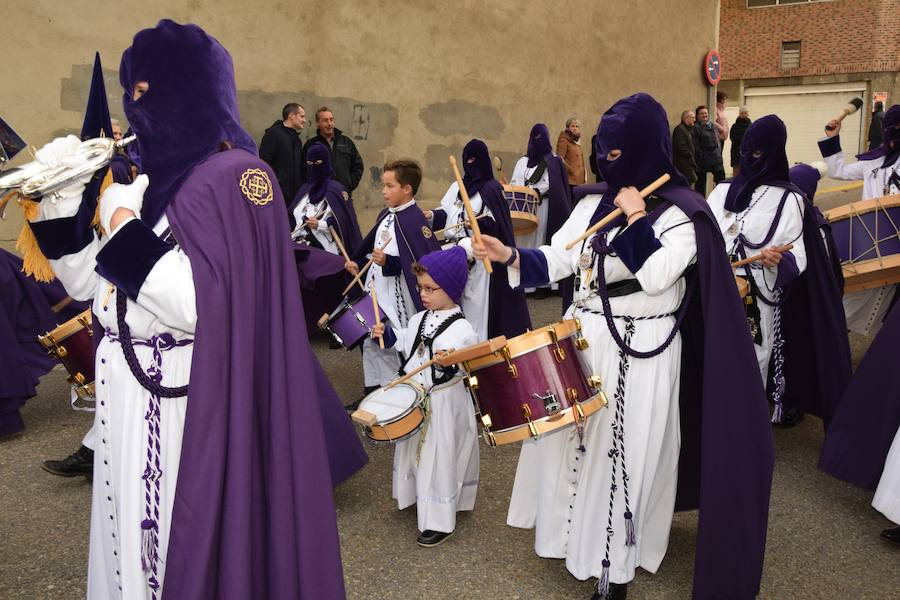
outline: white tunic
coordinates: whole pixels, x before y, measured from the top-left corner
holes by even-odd
[[[149,394],[131,374],[119,343],[104,334],[96,354],[96,411],[93,431],[100,443],[95,444],[87,597],[91,600],[122,599],[149,599],[153,597],[141,565],[142,537],[141,523],[146,517],[145,482],[142,478],[147,464]],[[181,341],[192,339],[197,319],[194,287],[190,262],[179,248],[164,254],[147,276],[136,302],[128,300],[126,321],[135,340],[145,340],[166,333]],[[157,580],[163,583],[171,514],[178,474],[187,397],[160,401],[161,464]],[[96,256],[105,243],[95,239],[81,251],[50,262],[69,295],[78,300],[92,300],[95,318],[114,336],[118,334],[115,293],[106,301],[109,283],[95,272]],[[188,345],[162,351],[162,385],[170,387],[188,384],[193,347]],[[42,218],[56,218],[74,214],[76,207],[56,207],[44,202]],[[153,361],[153,348],[137,344],[133,349],[146,373]],[[153,230],[159,235],[168,227],[165,215]]]
[[[396,443],[393,467],[392,495],[401,510],[416,502],[419,529],[450,533],[455,529],[457,511],[473,510],[476,496],[479,472],[479,451],[477,429],[472,401],[459,374],[449,382],[433,387],[432,373],[429,367],[412,378],[430,392],[428,403],[430,414],[424,426],[409,438]],[[433,333],[441,323],[459,310],[455,308],[441,311],[423,311],[413,316],[407,328],[394,331],[397,336],[395,347],[411,357],[405,369],[408,373],[429,359],[429,352],[419,355],[413,347],[420,323],[426,318],[423,334]],[[472,326],[463,318],[454,322],[434,340],[432,348],[435,354],[443,350],[463,348],[477,343],[478,339]]]
[[[305,194],[294,209],[293,214],[296,224],[292,234],[292,240],[297,241],[307,239],[311,229],[303,226],[307,219],[314,218],[318,220],[318,227],[311,232],[324,250],[334,254],[339,254],[339,250],[328,228],[326,220],[334,215],[324,196],[318,203],[311,203],[309,194]]]
[[[490,295],[490,275],[480,260],[470,266],[468,279],[460,303],[467,320],[471,323],[480,339],[487,339]],[[469,221],[462,200],[458,200],[459,186],[455,181],[450,186],[442,199],[440,208],[447,213],[446,226]],[[473,256],[471,246],[471,228],[461,226],[445,232],[445,244],[457,244],[465,249],[470,260]],[[479,220],[480,224],[494,217],[490,208],[483,205],[480,192],[469,197],[475,216],[487,215]]]
[[[749,242],[758,243],[764,240],[772,224],[779,204],[785,190],[778,187],[764,185],[755,189],[748,207],[740,213],[733,213],[725,210],[724,205],[730,183],[723,183],[716,186],[707,200],[723,234],[726,252],[732,254],[736,252],[738,235],[742,234]],[[804,205],[802,198],[792,191],[786,200],[779,223],[767,247],[794,244],[790,252],[794,255],[799,273],[805,272],[807,260],[802,236]],[[766,386],[774,332],[775,308],[764,302],[756,300],[760,313],[760,324],[762,343],[754,346],[763,382]],[[769,268],[758,262],[736,269],[736,275],[746,278],[748,274],[753,277],[760,294],[775,302],[778,290],[775,285],[779,267]],[[760,250],[745,248],[745,258],[757,254]]]
[[[900,160],[890,167],[882,168],[884,158],[846,163],[843,152],[839,152],[823,159],[828,167],[828,177],[841,180],[863,180],[862,200],[900,193],[900,188],[889,184],[891,173],[900,172]],[[874,335],[880,328],[895,293],[896,285],[844,294],[843,301],[848,327],[851,331],[866,335]]]
[[[538,219],[538,225],[535,231],[529,234],[515,237],[516,246],[522,248],[536,248],[543,244],[546,234],[550,200],[546,197],[549,192],[549,178],[548,173],[546,169],[541,177],[532,187],[541,195],[542,199],[536,210],[536,215]],[[533,174],[537,167],[527,167],[528,157],[524,156],[517,161],[510,180],[510,185],[524,186],[527,179]],[[534,288],[526,288],[526,293],[531,293]],[[559,286],[553,284],[554,288]]]
[[[584,430],[584,453],[578,450],[580,442],[575,427],[564,428],[522,445],[507,521],[510,526],[536,529],[535,550],[540,557],[565,559],[568,570],[580,580],[601,576],[606,549],[608,510],[610,504],[612,468],[607,452],[611,449],[620,361],[618,348],[607,327],[600,299],[589,287],[597,266],[596,260],[589,275],[584,271],[567,317],[578,316],[590,347],[580,356],[588,374],[600,375],[610,406],[589,417]],[[625,546],[625,503],[621,472],[616,473],[618,488],[613,496],[610,581],[617,584],[631,581],[638,566],[655,573],[666,551],[675,501],[680,444],[679,391],[681,360],[681,336],[676,334],[672,343],[655,358],[629,360],[625,378],[624,427],[625,468],[628,475],[629,510],[634,514],[636,545]],[[655,350],[676,326],[674,316],[685,294],[684,270],[695,260],[696,245],[693,225],[682,211],[671,206],[652,226],[662,245],[634,275],[616,256],[607,256],[604,270],[608,283],[636,278],[644,291],[609,299],[616,328],[624,336],[626,322],[621,316],[636,317],[630,346],[639,351]],[[589,240],[567,252],[564,246],[585,230],[601,196],[588,195],[575,207],[567,222],[541,250],[547,258],[550,281],[557,281],[577,272],[582,252],[590,252]],[[510,268],[510,285],[517,286],[521,271]]]
[[[900,429],[898,429],[886,460],[884,469],[872,503],[873,507],[880,511],[890,520],[900,526]]]
[[[392,327],[405,328],[409,318],[416,310],[405,278],[402,273],[396,276],[384,275],[382,266],[373,263],[367,272],[365,285],[367,289],[375,288],[379,305],[387,316]],[[396,351],[389,348],[382,350],[376,341],[368,338],[363,345],[364,386],[368,387],[383,386],[394,379],[400,364]],[[400,257],[395,225],[396,213],[416,206],[415,199],[403,205],[389,208],[388,213],[378,225],[374,241],[374,247],[382,249],[388,256]]]

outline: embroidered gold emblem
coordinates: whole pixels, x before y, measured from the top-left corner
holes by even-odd
[[[344,201],[349,201],[350,197],[349,193],[345,190],[346,191],[342,191],[342,196]]]
[[[243,194],[247,200],[258,206],[264,206],[273,200],[273,188],[269,177],[267,173],[261,169],[256,168],[252,169],[248,169],[241,175],[240,182],[240,187]]]
[[[432,230],[428,227],[426,226],[422,226],[422,233],[425,238],[428,239],[432,238],[433,234]]]

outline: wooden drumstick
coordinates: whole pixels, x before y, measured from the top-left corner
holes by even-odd
[[[498,178],[503,185],[509,185],[504,175],[502,168],[502,161],[499,156],[494,155],[493,160],[493,164],[498,174]]]
[[[379,306],[377,300],[377,296],[376,291],[374,285],[370,289],[370,294],[373,306],[375,317],[375,322],[377,327],[382,324],[380,317],[380,311]],[[379,335],[378,340],[380,349],[385,350],[384,339],[384,335]]]
[[[424,363],[412,371],[401,377],[383,386],[382,390],[387,390],[406,381],[407,381],[425,369],[428,368],[454,351],[456,349],[448,349],[435,356],[430,360]]]
[[[858,111],[864,104],[861,98],[855,97],[845,106],[841,114],[833,120],[839,123],[848,116]],[[825,130],[831,131],[836,128],[832,126],[826,125]]]
[[[471,222],[467,221],[463,221],[465,222],[458,223],[432,232],[437,235],[453,229],[455,229],[464,226],[469,226]],[[488,217],[490,215],[484,214],[481,215],[476,218],[480,219]]]
[[[336,231],[333,227],[329,226],[329,231],[339,250],[341,254],[347,262],[352,262],[344,246],[340,237]],[[356,280],[363,291],[365,291],[364,285],[361,280]]]
[[[449,159],[453,169],[454,173],[468,218],[470,222],[473,233],[473,241],[477,242],[481,242],[481,231],[472,207],[470,199],[463,183],[462,179],[455,157],[451,155]],[[489,274],[493,273],[492,265],[489,259],[485,256],[482,260],[485,268]]]
[[[362,283],[361,278],[374,262],[374,258],[370,258],[364,266],[357,274],[354,278],[341,294],[345,295],[348,293],[355,283],[359,283],[362,289],[365,289]],[[392,238],[389,236],[381,249],[382,249],[389,244]]]
[[[759,254],[737,261],[731,264],[732,268],[735,269],[746,265],[763,259],[764,255],[760,252]],[[775,247],[774,249],[781,253],[787,252],[793,248],[793,244],[788,244],[781,246]]]
[[[616,208],[605,217],[593,225],[580,236],[566,245],[565,250],[570,250],[577,244],[586,239],[604,227],[623,213],[622,208]],[[649,185],[640,191],[641,198],[645,198],[671,179],[669,173],[665,173]]]
[[[55,314],[57,314],[72,303],[74,300],[71,296],[67,296],[51,307],[51,311]]]

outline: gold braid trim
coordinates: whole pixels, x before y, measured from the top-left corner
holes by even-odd
[[[38,281],[48,283],[55,279],[50,263],[40,248],[29,223],[37,218],[39,213],[39,202],[20,197],[19,202],[26,220],[16,242],[16,248],[21,254],[23,258],[23,272]],[[102,231],[99,221],[99,197],[113,182],[111,170],[108,170],[100,187],[96,210],[91,225]]]

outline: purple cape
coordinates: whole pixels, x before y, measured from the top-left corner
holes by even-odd
[[[512,289],[509,284],[507,268],[500,263],[493,263],[493,272],[490,276],[488,327],[488,337],[494,337],[503,335],[510,339],[531,329],[531,321],[523,289]],[[515,246],[515,237],[508,205],[502,191],[502,185],[493,178],[483,183],[480,190],[483,206],[489,208],[495,219],[479,220],[480,232],[499,238],[506,246]]]
[[[818,467],[837,478],[864,488],[874,489],[880,479],[888,453],[900,425],[900,371],[897,367],[897,341],[900,337],[900,310],[893,309],[866,353],[853,376],[827,431]]]
[[[307,329],[310,334],[318,330],[318,321],[323,314],[332,312],[341,302],[343,290],[349,282],[349,273],[345,270],[343,257],[308,245],[294,243],[294,250]]]
[[[359,468],[360,443],[350,423],[337,400],[307,342],[295,262],[277,179],[266,164],[247,152],[236,150],[217,154],[192,169],[166,210],[173,232],[192,263],[198,315],[179,473],[173,511],[163,598],[182,600],[226,597],[255,598],[343,598],[344,590],[332,490],[336,471]],[[240,178],[250,169],[262,169],[268,177],[273,200],[260,207],[241,193]],[[333,442],[343,451],[345,464],[328,468],[327,442]]]
[[[84,303],[73,303],[57,315],[50,308],[67,296],[58,280],[48,284],[40,283],[22,273],[22,259],[6,250],[0,250],[0,437],[21,431],[25,426],[18,411],[27,399],[35,395],[39,378],[51,370],[56,364],[56,360],[50,357],[38,341],[38,336],[45,334],[85,309]]]
[[[896,104],[888,109],[884,115],[882,124],[884,133],[884,140],[881,146],[878,147],[856,156],[857,160],[873,160],[882,157],[886,157],[881,166],[886,167],[894,164],[900,155],[900,129],[896,128],[900,125],[900,105]]]
[[[560,157],[549,154],[544,157],[546,161],[549,186],[549,200],[547,228],[543,244],[549,244],[552,237],[567,220],[572,210],[573,204],[565,168]]]
[[[353,256],[362,239],[359,225],[351,197],[342,184],[332,179],[327,182],[324,192],[324,198],[334,214],[334,221],[329,220],[328,225],[335,227],[348,254]],[[311,192],[311,183],[303,183],[288,209],[290,227],[292,231],[296,225],[293,211],[305,195]]]
[[[401,211],[395,213],[393,240],[397,240],[403,276],[405,279],[417,312],[424,310],[419,294],[415,293],[417,280],[412,271],[412,264],[428,253],[441,248],[429,227],[421,210],[416,204]],[[379,214],[373,227],[351,256],[358,263],[364,264],[367,260],[365,256],[373,251],[376,233],[381,222],[390,213],[386,207]],[[357,285],[350,293],[354,296],[360,293]]]

